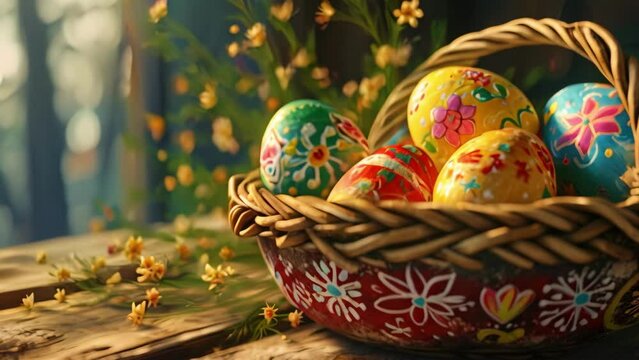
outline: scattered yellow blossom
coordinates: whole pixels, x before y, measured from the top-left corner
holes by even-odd
[[[131,313],[127,315],[127,319],[133,323],[133,325],[138,326],[142,324],[144,318],[147,305],[146,301],[142,301],[141,303],[136,306],[135,302],[132,302],[131,307]]]
[[[106,279],[106,285],[114,285],[120,283],[122,280],[121,273],[119,272],[115,272],[115,273],[110,276],[110,277]]]
[[[249,47],[260,47],[265,43],[267,35],[266,34],[266,27],[261,23],[258,22],[254,24],[247,30],[245,35],[249,42]]]
[[[233,275],[235,271],[232,267],[228,266],[224,268],[221,264],[214,268],[210,264],[206,263],[204,273],[201,277],[202,280],[210,284],[208,290],[212,290],[219,285],[224,283],[226,277]]]
[[[296,54],[293,58],[291,62],[292,65],[297,68],[303,68],[307,67],[310,63],[310,59],[307,51],[306,48],[300,48]]]
[[[315,15],[315,22],[323,28],[325,28],[335,14],[335,9],[328,0],[323,0],[319,6],[317,11]]]
[[[240,32],[240,28],[239,25],[235,24],[232,24],[229,28],[229,30],[228,30],[230,34],[238,34]]]
[[[237,141],[233,136],[233,130],[232,123],[230,119],[226,117],[218,117],[212,121],[212,142],[220,151],[229,153],[234,154],[239,151],[239,145]]]
[[[32,310],[35,304],[35,302],[34,293],[32,292],[31,294],[27,295],[22,299],[22,303],[25,308],[29,310]]]
[[[224,261],[228,261],[235,257],[235,253],[233,249],[227,246],[225,246],[221,248],[218,254],[219,257]]]
[[[216,85],[210,81],[209,83],[205,84],[204,89],[199,95],[200,106],[207,110],[212,109],[216,105],[218,100],[217,93]]]
[[[190,258],[191,254],[191,250],[182,238],[178,238],[176,245],[176,250],[181,260],[187,260]]]
[[[190,85],[188,79],[183,75],[177,75],[174,79],[173,84],[174,90],[176,94],[181,95],[182,95],[188,92]]]
[[[140,236],[136,237],[130,236],[127,241],[124,248],[125,255],[129,260],[133,261],[139,258],[144,248],[143,238]]]
[[[149,20],[153,23],[158,23],[162,19],[168,14],[167,0],[156,0],[150,7],[148,11],[149,15]]]
[[[276,97],[275,97],[272,96],[267,98],[266,103],[267,110],[271,111],[272,112],[279,108],[280,102]]]
[[[152,289],[146,290],[146,298],[148,301],[148,307],[157,307],[159,301],[162,297],[159,292],[154,286]]]
[[[198,185],[195,189],[194,194],[197,199],[204,199],[211,195],[211,189],[209,185],[203,183]]]
[[[192,169],[190,165],[186,164],[182,164],[178,166],[176,174],[177,179],[180,184],[184,186],[190,186],[194,181],[194,174]]]
[[[405,66],[409,59],[412,51],[412,48],[410,44],[405,44],[399,47],[400,48],[395,48],[387,44],[384,44],[378,48],[375,57],[375,62],[380,68],[384,68],[389,65],[397,67]]]
[[[214,182],[222,184],[226,183],[228,176],[228,172],[226,167],[221,165],[215,167],[212,172],[212,178]]]
[[[192,153],[195,147],[195,135],[193,131],[194,130],[187,130],[180,132],[180,133],[178,137],[178,141],[183,152],[187,153],[188,154]]]
[[[179,215],[175,217],[173,224],[176,233],[181,234],[188,232],[191,229],[192,225],[192,220],[188,217],[182,214]]]
[[[54,295],[55,300],[59,303],[64,303],[66,300],[66,290],[64,289],[56,288],[56,292]]]
[[[347,96],[348,97],[352,97],[354,93],[358,90],[359,85],[356,81],[352,80],[350,80],[343,85],[342,90],[343,94]]]
[[[272,5],[270,9],[271,15],[277,19],[283,22],[287,22],[292,15],[293,11],[293,5],[294,5],[292,0],[286,0],[279,5]]]
[[[329,69],[325,67],[314,67],[311,72],[311,76],[313,79],[318,81],[320,89],[321,88],[327,88],[331,83],[329,76]]]
[[[397,24],[402,25],[408,23],[411,27],[416,28],[418,24],[418,19],[423,17],[424,15],[423,11],[419,7],[419,0],[407,0],[402,2],[400,8],[393,11],[393,15],[397,18]]]
[[[363,78],[360,84],[359,88],[359,92],[361,96],[361,106],[365,108],[369,108],[373,102],[377,100],[379,95],[379,90],[384,86],[386,82],[384,74],[378,74],[370,78]]]
[[[235,85],[235,88],[239,93],[244,94],[248,92],[254,86],[254,82],[250,77],[244,76],[242,76]]]
[[[154,256],[145,257],[141,255],[140,260],[140,264],[136,270],[136,274],[141,275],[137,277],[137,281],[141,283],[148,281],[158,281],[162,279],[165,274],[165,264],[161,262],[155,260]]]
[[[268,323],[270,323],[274,317],[275,317],[278,310],[279,309],[275,307],[275,304],[271,306],[266,303],[266,307],[262,307],[263,312],[258,315],[262,315],[267,322]]]
[[[231,42],[227,47],[227,52],[229,57],[234,58],[239,54],[240,50],[240,44],[239,46],[238,42]]]
[[[172,176],[168,175],[170,176],[165,176],[164,181],[164,185],[166,190],[170,192],[172,192],[175,188],[177,185],[177,179],[173,176]]]
[[[90,219],[88,227],[89,227],[89,231],[92,233],[99,233],[105,230],[106,226],[104,219],[103,219],[99,217],[94,217]]]
[[[166,129],[166,123],[163,117],[159,115],[148,113],[146,116],[146,124],[151,136],[154,141],[159,141],[164,136]]]
[[[258,85],[257,89],[257,93],[259,98],[263,101],[267,99],[270,93],[270,85],[268,81],[263,81]]]
[[[208,249],[214,246],[215,246],[216,242],[213,239],[205,237],[200,237],[198,240],[198,246],[204,249]]]
[[[276,67],[275,72],[275,74],[282,89],[285,90],[287,89],[290,81],[292,77],[295,72],[295,68],[294,68],[290,65],[285,66],[287,67],[280,66]]]
[[[199,264],[203,266],[209,263],[209,257],[208,253],[204,253],[200,256],[199,260]]]
[[[69,270],[63,267],[60,267],[56,272],[56,276],[59,282],[61,282],[70,279],[71,275]]]
[[[94,258],[91,264],[91,270],[94,274],[95,273],[106,266],[106,261],[104,257],[100,256]]]
[[[300,324],[302,319],[303,319],[303,312],[299,312],[298,310],[293,311],[295,312],[290,312],[288,315],[288,319],[290,323],[293,328],[297,328]]]
[[[162,162],[166,161],[168,158],[168,153],[167,151],[163,149],[159,149],[157,152],[157,159]]]
[[[47,253],[44,251],[38,251],[35,258],[36,259],[36,263],[41,264],[45,264],[47,261]]]

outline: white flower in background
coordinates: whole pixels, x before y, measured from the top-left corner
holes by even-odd
[[[464,311],[475,304],[466,300],[463,295],[450,295],[456,277],[455,273],[434,276],[427,281],[419,270],[407,265],[405,271],[405,279],[399,279],[382,272],[378,272],[378,279],[393,293],[382,297],[374,302],[375,308],[387,314],[402,314],[409,313],[412,321],[419,326],[424,325],[431,319],[439,325],[446,328],[451,317],[455,316],[455,310]]]
[[[334,262],[330,261],[328,265],[322,260],[318,263],[314,261],[313,265],[316,271],[317,276],[307,272],[306,276],[314,283],[312,287],[315,293],[313,295],[318,302],[322,303],[326,302],[327,309],[332,314],[342,316],[349,322],[360,319],[360,315],[357,310],[365,311],[367,306],[353,299],[363,296],[360,291],[361,285],[359,281],[348,281],[348,274],[346,270],[338,269]]]
[[[584,326],[588,324],[589,320],[598,318],[612,296],[615,284],[610,277],[605,276],[607,269],[603,269],[598,274],[596,270],[586,267],[580,272],[573,270],[566,277],[560,276],[555,283],[545,285],[542,292],[550,296],[539,301],[539,305],[543,310],[540,315],[541,325],[546,326],[550,325],[563,332],[576,330],[578,326]]]

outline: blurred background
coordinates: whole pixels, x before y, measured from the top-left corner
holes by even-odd
[[[171,221],[179,214],[208,213],[224,209],[228,175],[252,168],[261,132],[273,111],[286,99],[314,94],[304,90],[263,97],[259,86],[253,83],[254,94],[235,101],[249,111],[242,113],[218,104],[221,114],[202,110],[202,96],[208,83],[257,79],[267,71],[249,56],[229,56],[229,44],[239,37],[228,28],[238,22],[237,1],[209,0],[168,1],[168,20],[161,28],[149,23],[149,10],[157,1],[135,0],[0,0],[0,246],[111,228],[137,222]],[[639,55],[639,2],[628,0],[594,1],[569,0],[547,1],[423,1],[419,4],[424,13],[417,28],[405,30],[412,44],[411,61],[396,73],[399,77],[424,60],[433,49],[465,33],[521,17],[552,17],[567,21],[588,20],[600,23],[618,38],[627,54]],[[375,65],[370,52],[376,41],[352,23],[338,21],[322,27],[314,20],[320,1],[294,1],[295,12],[290,27],[315,48],[314,67],[330,70],[330,83],[321,91],[340,90],[351,79],[361,79]],[[526,92],[539,110],[551,94],[568,83],[602,80],[593,66],[562,49],[517,49],[483,60],[481,66],[506,75]],[[360,119],[372,118],[393,84],[387,76],[387,83],[375,105],[364,111],[353,110]],[[270,1],[247,0],[259,20],[268,22]],[[273,53],[286,46],[286,33],[274,31],[268,35]],[[228,67],[241,70],[237,78],[222,80],[211,75]],[[400,1],[379,1],[370,4],[399,7]],[[215,93],[217,104],[225,103],[226,92]],[[211,70],[204,72],[199,64],[204,58]],[[220,120],[221,115],[233,117],[230,123]],[[332,0],[333,6],[340,7],[340,0]],[[308,71],[314,80],[321,79]]]

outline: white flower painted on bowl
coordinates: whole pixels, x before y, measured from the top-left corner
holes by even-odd
[[[313,275],[307,271],[306,277],[314,283],[312,288],[315,293],[313,295],[316,301],[323,303],[326,301],[326,305],[329,312],[338,316],[342,316],[349,322],[360,319],[360,315],[357,310],[366,311],[366,305],[354,299],[363,296],[360,291],[361,285],[359,281],[348,281],[348,275],[347,271],[337,268],[334,262],[330,261],[328,265],[322,260],[318,263],[314,261],[312,266],[316,269],[317,276]]]
[[[571,271],[567,277],[560,276],[555,283],[545,285],[542,292],[549,296],[538,303],[543,310],[540,315],[541,325],[546,326],[551,325],[562,332],[575,331],[577,327],[587,325],[589,320],[598,318],[613,295],[615,284],[610,277],[605,276],[607,269],[598,273],[596,270],[585,267],[581,272]]]
[[[395,320],[395,324],[387,323],[384,324],[386,328],[381,330],[382,333],[392,339],[399,340],[398,336],[403,336],[411,338],[411,334],[412,330],[409,326],[404,326],[404,319],[398,316]]]
[[[412,321],[419,326],[426,324],[430,319],[442,327],[447,328],[451,317],[455,316],[455,310],[466,311],[470,307],[474,306],[474,302],[466,300],[465,296],[449,294],[453,287],[456,275],[455,273],[434,276],[427,281],[418,269],[414,269],[410,264],[405,269],[405,279],[399,279],[382,272],[377,273],[380,280],[393,294],[381,297],[375,301],[374,305],[377,310],[389,314],[402,314],[409,313]]]

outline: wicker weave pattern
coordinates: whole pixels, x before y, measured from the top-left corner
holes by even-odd
[[[383,267],[390,263],[419,261],[438,266],[453,265],[476,271],[485,267],[477,256],[487,252],[517,267],[529,269],[536,264],[553,265],[563,262],[582,264],[589,263],[602,256],[625,260],[636,258],[639,248],[639,192],[636,172],[630,172],[633,182],[633,196],[623,203],[614,204],[602,199],[582,197],[555,197],[524,205],[507,204],[477,205],[464,203],[456,207],[427,203],[411,203],[392,201],[373,203],[360,199],[338,204],[330,203],[320,198],[305,196],[274,195],[262,187],[258,173],[254,171],[247,175],[234,176],[229,183],[230,205],[229,220],[236,234],[245,237],[259,236],[273,239],[280,248],[299,246],[316,248],[343,268],[355,273],[362,263]],[[520,19],[512,22],[460,37],[434,54],[394,89],[377,117],[369,138],[372,145],[377,146],[405,120],[407,102],[414,86],[423,76],[436,67],[451,65],[473,65],[479,57],[513,47],[531,45],[556,45],[570,49],[591,60],[616,88],[629,114],[634,130],[637,123],[637,82],[639,78],[637,59],[625,59],[615,40],[606,30],[595,24],[587,22],[568,24],[552,19]],[[618,234],[619,241],[611,241],[611,235]]]

